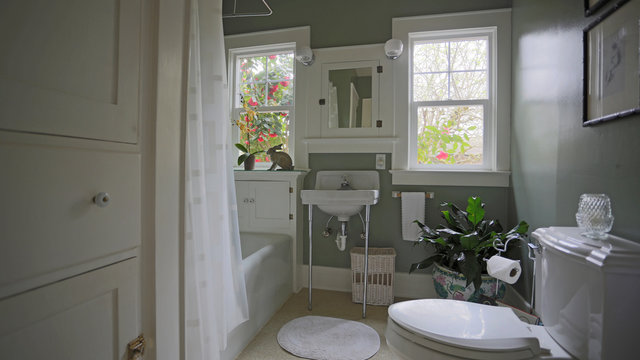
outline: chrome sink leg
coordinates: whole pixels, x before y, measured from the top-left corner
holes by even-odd
[[[308,285],[308,310],[312,311],[312,213],[313,205],[309,203],[308,208],[308,219],[309,233],[308,232],[309,239],[309,257],[308,264],[309,262]]]
[[[363,298],[363,303],[362,318],[366,318],[367,291],[368,275],[368,247],[369,235],[370,213],[370,205],[366,205],[365,212],[365,242],[364,265],[364,275]]]

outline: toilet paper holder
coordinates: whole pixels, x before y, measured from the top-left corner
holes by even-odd
[[[541,252],[540,246],[533,242],[527,241],[521,238],[510,238],[503,242],[503,240],[499,238],[495,238],[493,242],[493,246],[498,252],[498,254],[493,256],[502,256],[503,253],[507,251],[509,242],[515,239],[515,240],[526,241],[527,246],[528,250],[528,259],[534,261],[533,268],[533,276],[532,283],[531,300],[529,306],[530,313],[533,313],[535,297],[535,288],[536,266],[535,267],[536,254],[540,254]],[[496,279],[496,296],[499,288],[499,279]],[[490,259],[484,258],[483,260],[486,262]]]

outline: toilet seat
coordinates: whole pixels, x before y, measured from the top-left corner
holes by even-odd
[[[518,319],[511,309],[453,300],[433,299],[423,299],[397,303],[390,306],[387,328],[387,342],[392,349],[408,359],[505,359],[531,359],[548,356],[548,351],[541,351],[540,342],[540,330],[547,336],[543,341],[545,348],[549,348],[548,343],[551,339],[543,328],[535,330]],[[422,352],[432,353],[430,357]]]

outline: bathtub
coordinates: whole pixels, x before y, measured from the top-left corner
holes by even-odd
[[[291,237],[287,235],[241,232],[242,266],[244,270],[249,312],[249,319],[235,329],[229,334],[227,348],[221,355],[222,360],[232,360],[238,355],[290,296],[292,292],[293,282],[291,251]]]

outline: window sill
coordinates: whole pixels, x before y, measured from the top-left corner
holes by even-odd
[[[509,187],[510,171],[475,171],[471,170],[461,171],[419,170],[389,170],[392,176],[392,185],[430,185],[453,186],[501,187]]]

